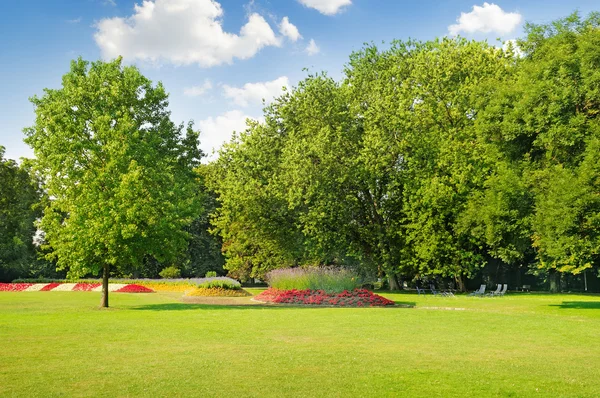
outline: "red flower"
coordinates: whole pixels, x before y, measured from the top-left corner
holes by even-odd
[[[34,284],[32,283],[0,283],[0,291],[11,292],[20,292],[25,290]]]
[[[50,291],[60,285],[62,283],[49,283],[49,284],[43,287],[40,291]]]
[[[90,291],[102,285],[99,283],[78,283],[73,287],[72,291]]]
[[[146,287],[140,285],[130,284],[129,284],[120,289],[119,289],[114,292],[135,293],[150,293],[154,292],[154,291]]]
[[[279,290],[270,288],[255,296],[257,300],[266,302],[296,304],[315,305],[327,305],[364,307],[365,305],[374,306],[381,306],[394,305],[394,302],[364,289],[357,289],[353,291],[346,291],[336,294],[328,294],[321,290]]]

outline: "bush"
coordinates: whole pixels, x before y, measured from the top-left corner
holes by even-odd
[[[207,272],[206,272],[205,276],[206,278],[217,277],[217,275],[216,271],[209,271]]]
[[[158,274],[162,277],[160,278],[168,279],[172,279],[179,278],[181,275],[181,271],[177,268],[174,266],[170,266],[165,268]]]
[[[360,286],[360,281],[356,274],[347,269],[339,268],[311,267],[313,268],[290,268],[275,270],[268,273],[266,278],[270,287],[281,290],[321,290],[330,293],[340,293],[344,291],[352,291]]]
[[[241,289],[241,285],[237,281],[233,280],[213,279],[215,280],[210,280],[197,285],[197,288],[204,289],[216,289],[237,290]]]

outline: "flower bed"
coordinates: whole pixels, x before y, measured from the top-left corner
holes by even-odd
[[[234,288],[241,288],[239,282],[234,279],[227,277],[207,277],[203,278],[199,278],[155,279],[119,279],[111,278],[109,285],[109,291],[119,290],[125,286],[134,284],[146,287],[155,292],[161,291],[170,292],[186,292],[198,287],[215,287],[219,284],[222,288],[225,285],[237,286]],[[60,284],[71,283],[73,281],[56,279],[19,279],[12,282],[15,283],[27,283],[31,285],[39,283],[48,284],[52,284],[54,287],[50,289],[46,288],[44,291],[53,289]],[[93,285],[92,291],[101,291],[101,279],[81,279],[77,285],[76,291],[88,291],[87,285]]]
[[[280,290],[271,288],[264,291],[254,298],[258,301],[287,304],[317,305],[362,307],[369,306],[393,306],[394,302],[364,289],[356,289],[352,291],[344,291],[341,293],[333,293],[329,294],[322,290]]]
[[[17,292],[24,291],[35,284],[31,283],[0,283],[0,291],[9,292]]]
[[[92,291],[97,288],[103,286],[99,283],[78,283],[73,287],[72,291]]]
[[[214,287],[212,288],[198,288],[191,290],[186,293],[186,296],[191,296],[214,297],[244,297],[252,295],[246,291],[242,289],[228,289],[224,288]]]
[[[49,283],[40,290],[41,291],[50,291],[54,289],[55,288],[61,284],[59,283]]]
[[[44,291],[92,291],[97,292],[102,291],[102,284],[98,283],[55,283],[0,283],[0,292],[21,292]],[[109,292],[134,293],[152,293],[154,291],[146,287],[135,284],[109,284]]]
[[[128,293],[151,293],[154,292],[150,289],[146,287],[139,285],[133,284],[129,284],[117,290],[115,290],[115,292]]]

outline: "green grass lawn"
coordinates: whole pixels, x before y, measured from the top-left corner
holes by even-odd
[[[384,294],[389,298],[415,308],[310,308],[267,306],[223,306],[180,303],[179,294],[112,294],[110,310],[98,310],[99,293],[79,292],[0,293],[0,396],[262,396],[318,397],[323,396],[412,396],[416,397],[479,396],[591,397],[600,394],[600,297],[577,295],[518,295],[501,298],[443,298],[405,294]]]

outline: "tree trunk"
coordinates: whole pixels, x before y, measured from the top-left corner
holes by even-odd
[[[559,281],[560,276],[558,272],[551,270],[549,273],[548,277],[549,281],[549,286],[550,292],[555,293],[559,292],[559,288],[560,280]]]
[[[109,306],[108,290],[109,274],[109,265],[105,263],[103,273],[102,289],[102,293],[101,306],[103,308],[108,308]]]
[[[457,284],[457,289],[461,292],[465,292],[466,290],[466,284],[463,278],[465,277],[462,275],[458,275],[454,277]]]
[[[387,274],[389,285],[389,290],[401,290],[401,289],[396,276],[394,273],[389,273]]]

